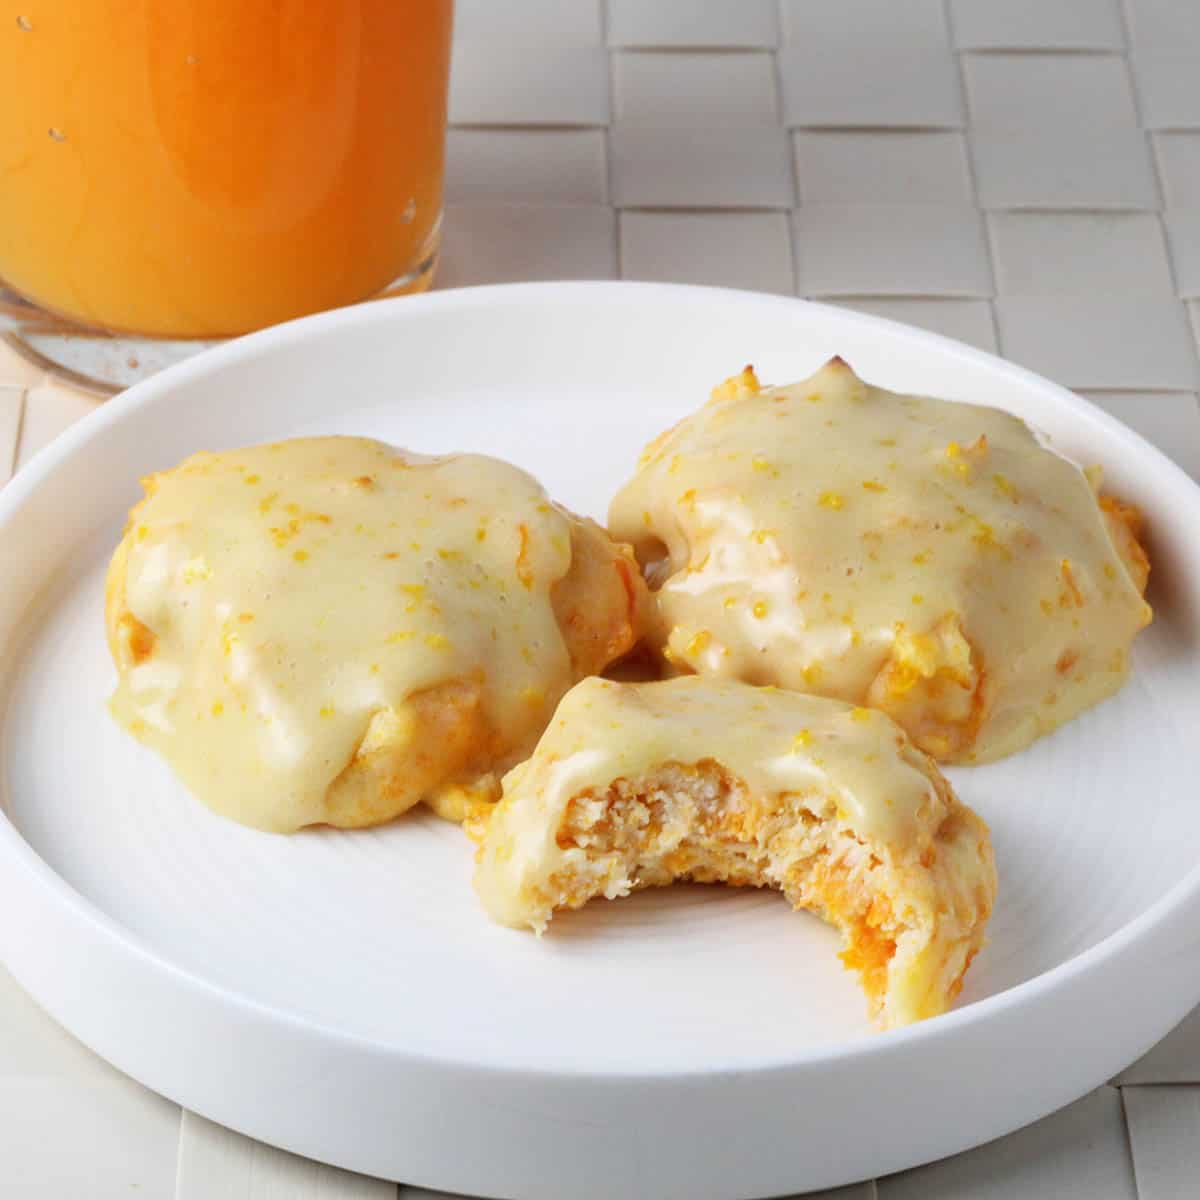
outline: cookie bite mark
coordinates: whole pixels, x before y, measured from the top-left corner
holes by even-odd
[[[475,834],[480,842],[474,886],[488,912],[501,923],[544,931],[556,911],[678,880],[778,889],[794,907],[819,915],[842,933],[844,963],[858,973],[874,1019],[886,1029],[942,1013],[959,991],[964,973],[982,944],[997,885],[989,835],[982,820],[960,803],[936,768],[883,713],[774,689],[688,677],[661,683],[623,684],[587,679],[568,692],[532,757],[505,776],[503,799]]]

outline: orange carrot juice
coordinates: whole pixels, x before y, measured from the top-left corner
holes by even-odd
[[[427,286],[439,233],[451,11],[449,0],[0,0],[0,280],[36,304],[87,324],[124,332],[181,337],[228,335],[365,298],[390,287],[411,291]]]

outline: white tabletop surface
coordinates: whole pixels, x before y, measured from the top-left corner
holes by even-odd
[[[578,0],[458,0],[445,248],[438,286],[527,279],[630,278],[718,284],[820,298],[922,325],[1000,353],[1086,394],[1161,446],[1200,479],[1197,339],[1200,316],[1200,2],[1186,0]],[[31,1200],[143,1196],[152,1200],[410,1200],[433,1193],[342,1172],[265,1147],[183,1111],[111,1069],[46,1018],[0,967],[0,1196]],[[841,1200],[1038,1200],[1042,1197],[1171,1200],[1200,1196],[1200,1009],[1155,1049],[1110,1084],[1024,1131],[947,1161],[839,1191]],[[0,482],[96,402],[50,381],[0,348]]]

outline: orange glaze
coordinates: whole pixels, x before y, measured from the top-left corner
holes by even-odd
[[[0,7],[0,275],[9,286],[49,310],[107,329],[186,337],[228,335],[369,297],[417,268],[435,249],[440,217],[451,1],[445,0],[119,0],[15,0]]]

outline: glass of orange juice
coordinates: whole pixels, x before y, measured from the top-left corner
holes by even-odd
[[[224,338],[319,310],[428,286],[438,256],[452,0],[0,0],[0,279],[11,294],[6,309],[109,333],[173,339]]]

